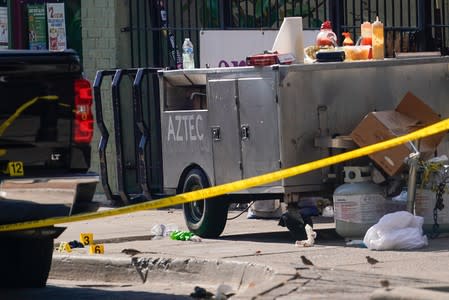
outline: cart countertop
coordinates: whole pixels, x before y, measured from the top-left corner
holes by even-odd
[[[369,60],[361,61],[339,62],[329,62],[321,63],[317,62],[308,64],[273,65],[262,67],[247,66],[243,67],[209,68],[183,69],[173,70],[163,70],[159,71],[159,75],[167,79],[175,85],[202,85],[206,84],[206,76],[216,74],[242,74],[278,71],[282,73],[294,72],[345,69],[382,67],[406,65],[434,64],[443,63],[449,63],[449,56],[436,57],[396,58],[390,58],[382,60]]]

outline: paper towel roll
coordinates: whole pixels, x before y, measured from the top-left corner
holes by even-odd
[[[272,51],[278,51],[278,53],[291,53],[295,55],[296,59],[295,63],[303,63],[304,61],[303,29],[302,22],[302,17],[285,17],[273,45]]]

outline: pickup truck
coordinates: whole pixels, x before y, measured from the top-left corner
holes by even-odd
[[[71,50],[59,52],[20,50],[1,50],[0,55],[0,145],[0,225],[94,211],[98,208],[98,203],[94,202],[93,198],[98,180],[98,174],[89,172],[91,157],[91,143],[93,135],[92,92],[90,82],[84,78],[78,54]],[[27,230],[0,232],[0,287],[45,287],[48,276],[54,249],[54,239],[62,233],[66,228],[52,226]]]

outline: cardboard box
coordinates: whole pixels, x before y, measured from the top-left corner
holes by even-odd
[[[351,134],[352,139],[358,146],[362,147],[380,142],[409,133],[421,128],[440,121],[440,117],[432,109],[416,96],[409,92],[404,97],[394,111],[388,111],[372,112],[365,116]],[[375,153],[370,155],[370,158],[376,162],[388,175],[393,176],[399,173],[405,165],[404,161],[413,150],[408,142],[399,146]],[[445,134],[441,134],[430,136],[420,140],[419,147],[422,157],[430,157],[433,153]]]

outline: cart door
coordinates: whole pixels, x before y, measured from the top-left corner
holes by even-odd
[[[214,166],[215,184],[220,184],[242,179],[239,129],[237,99],[236,86],[236,79],[231,79],[227,80],[208,80],[209,121],[211,133]]]
[[[267,78],[259,77],[257,78],[249,78],[239,79],[238,83],[240,122],[240,132],[242,153],[243,171],[243,178],[246,178],[274,171],[279,170],[280,166],[278,118],[278,113],[276,99],[276,93],[273,78]]]

